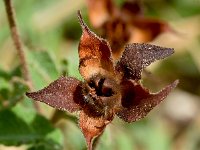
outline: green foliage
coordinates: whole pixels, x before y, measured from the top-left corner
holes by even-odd
[[[54,128],[48,120],[42,116],[35,113],[22,106],[18,105],[11,109],[7,109],[0,111],[0,143],[7,145],[18,145],[25,144],[34,145],[31,147],[37,149],[42,146],[48,149],[49,149],[49,147],[53,149],[61,149],[62,137],[61,133],[58,129]],[[50,145],[48,144],[51,143]]]
[[[37,89],[41,88],[46,84],[52,81],[53,80],[57,79],[59,77],[59,73],[54,61],[53,60],[49,53],[46,51],[32,51],[28,53],[29,68],[30,70],[32,79],[34,84],[36,88]]]
[[[0,104],[0,110],[11,107],[17,103],[19,101],[23,99],[24,95],[24,94],[28,89],[27,85],[17,80],[12,80],[15,78],[20,79],[20,74],[19,67],[16,68],[10,72],[7,72],[3,70],[0,70]]]

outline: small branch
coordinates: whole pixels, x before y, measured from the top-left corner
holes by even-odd
[[[22,74],[24,79],[27,83],[29,85],[29,89],[32,91],[33,88],[32,81],[30,78],[30,76],[27,63],[23,46],[23,44],[20,37],[16,22],[16,18],[14,8],[12,2],[12,0],[4,0],[7,16],[11,33],[15,48],[16,48],[19,59],[21,64],[22,70]],[[39,111],[39,105],[34,100],[34,105],[37,110]]]
[[[14,10],[14,8],[12,4],[12,0],[4,0],[5,5],[8,19],[11,33],[13,41],[19,57],[22,68],[22,72],[23,76],[26,81],[30,81],[30,78],[27,64],[25,56],[22,42],[20,38],[19,32],[17,28]]]

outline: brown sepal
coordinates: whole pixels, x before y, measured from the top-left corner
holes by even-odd
[[[122,17],[126,17],[127,19],[131,19],[135,17],[136,16],[144,16],[144,12],[143,7],[141,0],[132,0],[128,1],[125,1],[121,7],[121,9]]]
[[[61,77],[53,82],[48,86],[36,92],[28,93],[25,94],[30,98],[34,99],[34,100],[43,102],[57,109],[72,112],[80,110],[80,105],[78,104],[81,104],[83,100],[81,93],[82,88],[81,87],[81,83],[80,81],[76,79],[71,77],[67,77],[61,76]]]
[[[154,45],[149,44],[145,44],[133,43],[134,44],[130,44],[126,45],[125,49],[121,58],[117,64],[116,69],[117,70],[124,73],[124,78],[129,79],[137,80],[141,79],[141,74],[142,70],[153,62],[157,60],[163,59],[169,56],[174,53],[174,49],[172,48],[166,48]]]
[[[103,24],[109,20],[111,15],[113,12],[115,8],[114,4],[112,0],[87,0],[88,11],[89,17],[91,23],[94,28],[98,28],[102,26]]]
[[[162,33],[167,32],[171,32],[173,30],[167,22],[160,20],[151,18],[143,17],[145,16],[140,17],[134,17],[131,22],[133,28],[132,29],[132,35],[129,40],[129,42],[136,42],[140,43],[143,42],[143,43],[147,42],[152,41]]]
[[[89,29],[87,25],[84,23],[79,10],[78,15],[79,21],[83,31],[82,36],[80,40],[79,47],[79,57],[80,59],[79,70],[82,76],[87,80],[91,77],[96,74],[103,74],[101,75],[108,74],[114,74],[114,70],[111,52],[111,49],[107,41],[99,37]]]
[[[122,99],[122,106],[123,106],[119,112],[118,111],[117,116],[127,122],[133,122],[139,120],[143,118],[156,106],[163,100],[164,100],[171,91],[172,90],[177,86],[178,82],[178,80],[175,81],[171,84],[162,89],[160,92],[151,94],[145,89],[138,84],[133,83],[130,79],[129,81],[127,81],[123,82],[122,89],[123,96]]]
[[[84,136],[85,137],[88,148],[88,150],[92,150],[93,139],[101,135],[107,124],[109,124],[112,120],[114,118],[110,118],[110,120],[105,119],[104,116],[93,118],[95,117],[90,117],[83,111],[81,111],[79,117],[79,126],[81,129]]]

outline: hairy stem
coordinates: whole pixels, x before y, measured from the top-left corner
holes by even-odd
[[[19,57],[22,68],[22,72],[23,76],[26,81],[30,81],[30,78],[27,64],[25,56],[22,42],[20,37],[19,32],[17,28],[16,19],[14,11],[14,6],[13,8],[12,0],[4,0],[5,5],[8,19],[11,33],[14,44],[17,51],[17,53]]]
[[[19,58],[22,71],[22,74],[24,79],[27,83],[29,85],[29,89],[32,91],[33,88],[32,81],[30,78],[30,76],[26,59],[23,45],[22,40],[21,40],[17,26],[15,13],[12,1],[14,0],[4,0],[7,16],[9,24],[10,30],[14,44],[15,48],[16,48],[17,52]],[[34,100],[34,105],[37,110],[39,111],[39,105]]]

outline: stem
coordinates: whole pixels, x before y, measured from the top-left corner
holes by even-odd
[[[17,52],[20,62],[20,64],[22,68],[22,74],[24,79],[27,83],[29,85],[29,89],[32,91],[33,88],[32,81],[30,78],[30,76],[26,59],[24,50],[22,41],[20,37],[16,22],[15,10],[14,9],[12,2],[12,0],[4,0],[7,16],[9,24],[10,30],[14,44],[15,48],[16,48]],[[40,112],[39,109],[39,104],[34,101],[33,103],[35,108]]]
[[[4,0],[5,5],[8,19],[9,24],[12,37],[13,41],[19,57],[22,68],[22,74],[24,78],[26,81],[30,81],[30,78],[27,64],[24,52],[23,45],[19,34],[19,30],[18,32],[15,16],[14,9],[12,2],[12,0]]]

